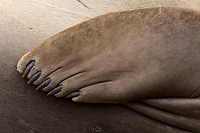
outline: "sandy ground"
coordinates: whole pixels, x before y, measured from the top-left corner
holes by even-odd
[[[109,1],[107,0],[67,0],[64,2],[61,0],[0,0],[0,67],[0,113],[1,117],[0,126],[0,133],[33,133],[38,132],[61,133],[65,132],[80,133],[91,133],[100,132],[107,133],[114,132],[112,133],[153,132],[182,132],[182,130],[161,123],[141,115],[129,109],[122,105],[102,104],[88,104],[74,103],[66,99],[51,97],[47,97],[45,92],[35,92],[35,86],[26,85],[26,80],[22,80],[16,69],[16,65],[21,56],[31,49],[34,46],[44,40],[48,37],[75,24],[93,17],[113,11],[117,11],[144,8],[158,5],[177,6],[198,8],[198,0],[191,2],[192,0],[186,0],[181,2],[177,0],[170,1],[168,0],[160,0],[155,2],[155,0],[122,0]],[[151,2],[150,5],[146,3]]]

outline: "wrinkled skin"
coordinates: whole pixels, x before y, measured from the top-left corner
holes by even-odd
[[[28,83],[38,85],[38,90],[50,91],[47,95],[54,95],[57,97],[71,97],[74,102],[98,103],[128,103],[127,106],[135,110],[152,118],[177,127],[191,131],[200,131],[200,91],[199,87],[200,75],[200,48],[199,44],[200,40],[200,12],[188,9],[176,8],[151,8],[146,9],[113,13],[107,14],[87,21],[65,30],[51,37],[42,43],[38,45],[22,57],[18,63],[17,69],[23,76],[29,79]],[[142,101],[139,103],[132,103],[137,101]]]

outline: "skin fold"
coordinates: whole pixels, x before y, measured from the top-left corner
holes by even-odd
[[[183,8],[162,7],[160,8],[152,8],[112,13],[100,16],[81,23],[65,30],[49,38],[35,47],[21,58],[17,65],[18,72],[29,79],[28,83],[38,85],[37,90],[49,91],[48,95],[54,95],[57,97],[71,97],[74,102],[97,103],[123,103],[128,107],[136,111],[149,117],[167,124],[189,131],[200,131],[200,91],[199,87],[200,75],[200,55],[199,53],[200,49],[199,45],[200,41],[200,12],[195,10]]]

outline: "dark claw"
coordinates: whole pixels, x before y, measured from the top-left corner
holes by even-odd
[[[27,76],[29,73],[31,68],[35,65],[35,61],[31,61],[27,66],[22,75],[22,78],[28,77]]]
[[[67,98],[71,98],[76,97],[80,95],[80,92],[74,92],[65,97]]]
[[[48,85],[51,81],[51,79],[47,79],[39,85],[36,89],[37,90],[41,90],[47,86],[48,86]]]
[[[30,84],[31,84],[39,78],[41,74],[41,72],[38,72],[34,74],[27,83]]]
[[[48,93],[47,96],[53,95],[61,91],[62,90],[62,86],[59,86],[57,87]]]

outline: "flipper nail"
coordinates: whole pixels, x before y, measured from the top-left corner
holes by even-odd
[[[30,84],[31,84],[39,78],[41,74],[41,72],[38,72],[34,74],[27,83]]]
[[[59,86],[57,87],[48,93],[47,96],[53,95],[61,91],[62,90],[62,86]]]
[[[48,86],[48,85],[51,81],[51,79],[47,79],[39,85],[36,89],[37,90],[41,90],[47,86]]]
[[[25,78],[29,73],[31,69],[35,64],[35,61],[31,61],[27,66],[22,75],[22,78]]]
[[[79,96],[81,92],[74,92],[72,93],[65,97],[67,98],[71,98]]]

